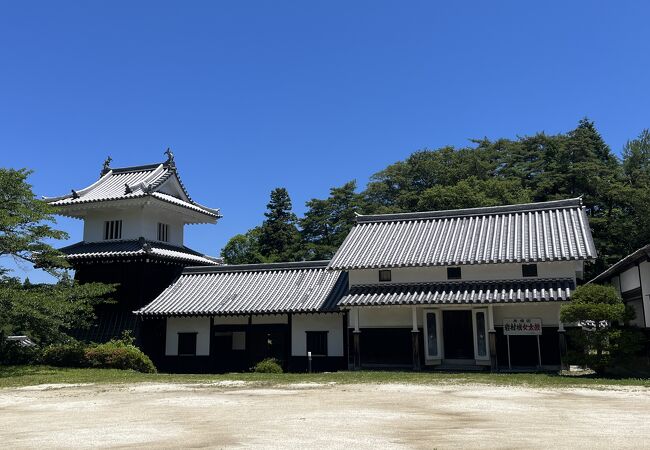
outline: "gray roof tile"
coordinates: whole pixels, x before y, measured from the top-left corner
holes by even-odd
[[[347,289],[348,279],[346,274],[326,270],[327,261],[309,262],[242,265],[211,267],[190,267],[185,269],[181,277],[149,304],[137,311],[136,314],[147,316],[267,314],[294,312],[324,312],[336,310],[337,303]]]
[[[215,265],[220,263],[214,258],[208,257],[185,246],[181,247],[161,242],[151,241],[147,241],[143,239],[137,240],[124,240],[93,242],[80,242],[60,249],[61,252],[65,254],[67,259],[71,261],[99,258],[133,257],[150,255],[165,259],[177,260],[197,264]]]
[[[164,202],[171,203],[211,217],[212,219],[222,217],[219,210],[206,207],[194,202],[189,196],[178,174],[175,166],[167,163],[111,169],[99,178],[96,182],[85,188],[63,196],[57,197],[45,198],[46,202],[62,208],[77,205],[90,203],[136,199],[149,196]],[[170,177],[175,177],[182,192],[181,198],[157,191]]]
[[[339,301],[339,306],[343,307],[362,306],[425,305],[454,304],[482,304],[532,302],[559,301],[570,300],[571,291],[576,288],[572,279],[537,279],[535,280],[486,281],[471,281],[405,284],[368,285],[352,286],[347,294]]]
[[[588,260],[596,257],[596,252],[586,215],[579,199],[494,207],[413,213],[359,216],[355,225],[331,261],[328,269],[343,270],[369,268],[445,265],[510,262],[532,262],[566,260]]]

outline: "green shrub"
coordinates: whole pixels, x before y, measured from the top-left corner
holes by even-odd
[[[44,364],[60,367],[88,367],[88,362],[85,355],[85,345],[75,341],[62,344],[53,344],[44,348],[42,353],[41,360]]]
[[[5,342],[0,348],[0,364],[9,365],[37,364],[40,360],[41,356],[41,349],[36,346],[30,346],[28,347],[22,346],[16,342]]]
[[[91,367],[102,368],[112,368],[126,370],[133,370],[145,373],[155,373],[156,369],[150,358],[146,355],[137,347],[122,340],[112,340],[103,344],[99,344],[89,347],[85,351],[85,357]]]
[[[568,356],[568,362],[589,367],[597,373],[602,375],[614,368],[629,362],[642,347],[643,337],[638,330],[621,328],[620,325],[630,321],[634,318],[634,310],[626,307],[617,291],[611,286],[603,286],[595,284],[589,284],[578,287],[573,293],[570,304],[561,307],[561,319],[565,322],[575,322],[581,325],[581,328],[570,330],[569,335],[571,346]]]
[[[252,369],[253,372],[260,373],[283,373],[283,369],[277,360],[273,358],[267,358],[255,364],[255,365]]]

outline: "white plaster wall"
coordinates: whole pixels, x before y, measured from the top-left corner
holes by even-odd
[[[104,222],[110,220],[122,220],[122,239],[136,239],[142,236],[142,209],[136,206],[135,208],[125,209],[112,208],[108,209],[92,210],[88,211],[84,221],[84,241],[89,242],[96,242],[104,240]]]
[[[392,327],[399,328],[412,328],[412,308],[409,306],[390,306],[386,307],[366,307],[358,308],[359,316],[359,328],[388,328]],[[354,328],[353,313],[351,311],[349,327]],[[422,322],[421,314],[418,311],[418,326],[421,326]]]
[[[128,208],[105,208],[88,211],[84,221],[84,241],[89,242],[103,241],[104,222],[110,220],[122,220],[122,240],[128,240],[142,237],[153,241],[157,241],[157,226],[159,222],[168,224],[169,243],[174,245],[183,246],[183,235],[184,225],[182,217],[174,214],[168,210],[164,210],[150,206],[132,206]]]
[[[260,316],[254,315],[252,318],[252,325],[261,324],[288,324],[288,316],[285,314],[280,314],[278,315],[258,315]]]
[[[645,323],[641,326],[650,327],[650,262],[645,261],[640,263],[639,267],[641,276],[642,292],[643,307],[645,312]]]
[[[197,332],[197,343],[196,352],[197,356],[208,356],[210,353],[210,319],[207,317],[172,317],[167,318],[166,329],[166,349],[165,354],[168,356],[178,356],[178,333],[183,332]]]
[[[568,304],[565,302],[549,302],[547,303],[531,303],[508,305],[494,305],[493,310],[495,326],[503,326],[503,318],[541,318],[543,326],[559,326],[559,313],[561,304]]]
[[[640,287],[639,273],[639,269],[635,266],[634,266],[620,273],[620,288],[623,293]]]
[[[292,356],[306,356],[306,331],[328,331],[328,356],[332,356],[337,357],[344,356],[343,316],[344,314],[297,314],[292,316],[292,321],[291,332],[292,342],[291,346]]]
[[[244,325],[248,324],[248,316],[214,316],[214,325]]]
[[[462,280],[498,280],[531,279],[522,277],[522,263],[503,263],[499,264],[462,265]],[[391,268],[391,282],[381,282],[381,284],[447,281],[447,273],[446,266]],[[572,261],[560,261],[556,262],[549,262],[537,263],[538,269],[538,278],[570,278],[575,279],[577,270],[580,262]],[[378,277],[379,269],[362,269],[349,271],[349,279],[350,285],[379,284]]]

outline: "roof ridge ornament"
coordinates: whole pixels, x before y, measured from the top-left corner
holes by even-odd
[[[110,155],[107,157],[103,163],[102,169],[100,173],[100,177],[104,176],[105,175],[111,170],[110,165],[110,164],[112,161],[112,159]]]
[[[173,168],[175,168],[174,154],[172,152],[170,147],[168,147],[166,151],[164,153],[167,157],[167,159],[166,164]]]

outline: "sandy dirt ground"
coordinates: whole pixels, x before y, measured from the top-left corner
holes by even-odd
[[[323,385],[303,384],[269,388],[235,382],[222,382],[208,385],[157,384],[109,385],[44,385],[0,390],[0,447],[5,448],[150,448],[355,448],[650,448],[650,390],[641,388],[577,389],[542,389],[472,385]]]

